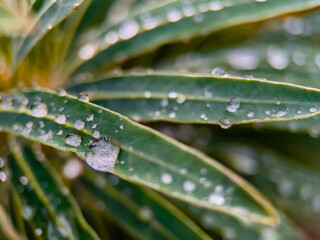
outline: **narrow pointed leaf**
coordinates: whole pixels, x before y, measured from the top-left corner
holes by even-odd
[[[64,151],[73,151],[80,157],[88,160],[92,165],[96,159],[94,167],[99,170],[108,170],[127,180],[153,188],[169,195],[200,206],[227,213],[236,217],[240,215],[261,223],[274,224],[277,220],[277,214],[273,208],[255,189],[217,162],[201,153],[155,131],[131,121],[125,117],[113,112],[90,103],[80,101],[70,96],[59,96],[49,91],[27,90],[13,97],[9,95],[4,99],[0,111],[0,126],[2,130],[18,134]],[[103,145],[109,147],[110,160],[105,158]],[[216,187],[221,195],[220,202],[215,203],[215,195]],[[117,162],[114,161],[118,154]],[[206,181],[201,181],[204,176]]]
[[[313,169],[305,166],[301,163],[297,164],[289,157],[278,152],[256,144],[250,144],[229,141],[229,143],[217,144],[214,143],[214,151],[219,154],[221,160],[243,175],[253,184],[266,194],[276,205],[280,209],[284,211],[296,221],[301,227],[314,229],[319,223],[319,217],[320,211],[319,198],[320,194],[317,185],[319,181],[319,170]]]
[[[86,175],[87,177],[80,179],[81,185],[97,199],[103,202],[106,206],[105,211],[127,232],[137,239],[208,239],[212,239],[187,217],[176,208],[167,200],[154,192],[143,189],[132,184],[119,179],[113,175],[109,175],[109,178],[112,183],[104,184],[106,175],[95,175],[91,173]]]
[[[153,120],[162,120],[178,122],[213,123],[219,123],[223,128],[227,128],[234,124],[254,122],[267,122],[279,120],[290,120],[309,117],[315,115],[320,109],[319,98],[320,94],[319,90],[292,85],[267,81],[227,77],[221,78],[205,76],[185,75],[165,75],[156,74],[152,75],[138,75],[109,78],[86,84],[81,84],[68,89],[71,93],[88,92],[92,101],[97,104],[118,112],[136,120],[148,121]]]
[[[223,1],[200,1],[198,0],[186,5],[183,1],[170,1],[158,3],[152,3],[140,9],[138,9],[122,22],[114,25],[108,25],[100,30],[101,34],[95,34],[94,38],[89,41],[91,46],[96,49],[96,56],[82,65],[81,70],[85,70],[100,69],[111,65],[118,61],[122,61],[127,58],[152,50],[166,43],[178,41],[182,39],[189,39],[196,36],[204,35],[217,30],[244,23],[256,21],[291,12],[304,10],[319,6],[318,0],[308,0],[304,1],[296,0],[270,0],[262,2],[258,2],[254,0],[238,1],[231,2],[227,4]],[[82,64],[80,60],[76,65]],[[144,17],[149,15],[149,18]]]
[[[15,67],[17,67],[41,38],[51,29],[67,17],[74,11],[78,9],[84,0],[57,0],[55,1],[51,1],[51,5],[45,5],[45,11],[41,15],[29,34],[25,37],[19,50],[18,51],[15,61]]]
[[[30,223],[35,233],[44,239],[51,239],[55,238],[62,239],[99,239],[97,236],[85,221],[79,209],[74,201],[69,194],[68,190],[62,183],[47,162],[41,161],[36,155],[30,147],[22,147],[14,143],[11,146],[12,154],[8,162],[12,175],[12,182],[21,200],[23,217]]]

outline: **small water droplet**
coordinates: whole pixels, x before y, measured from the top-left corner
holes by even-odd
[[[75,159],[71,159],[66,162],[66,163],[63,167],[63,172],[64,176],[68,178],[69,179],[74,179],[81,175],[81,174],[83,170],[83,166],[80,162],[79,160]]]
[[[125,39],[129,39],[133,37],[137,34],[139,30],[139,26],[136,21],[132,20],[127,20],[129,21],[124,22],[121,26],[119,30],[119,34],[120,38]]]
[[[273,117],[280,118],[284,116],[289,112],[285,111],[279,111],[275,114],[272,114]]]
[[[224,129],[227,129],[231,127],[232,125],[232,124],[229,119],[225,118],[224,118],[220,120],[219,123],[220,127]]]
[[[55,122],[57,122],[59,124],[65,124],[66,120],[66,116],[64,115],[60,115],[55,118]]]
[[[144,94],[145,99],[146,98],[150,98],[151,96],[151,92],[149,91],[145,91]]]
[[[240,106],[240,102],[238,98],[232,98],[234,99],[230,99],[229,103],[227,105],[227,111],[232,112],[236,112]]]
[[[85,123],[81,120],[76,120],[75,124],[74,125],[75,128],[79,130],[80,130],[84,129],[85,125]]]
[[[172,183],[172,179],[173,180],[171,175],[167,173],[163,173],[165,174],[162,174],[161,178],[161,182],[167,185]]]
[[[72,7],[73,9],[74,10],[78,10],[80,6],[80,4],[79,3],[75,3],[75,5],[74,3]]]
[[[213,77],[222,77],[227,75],[225,74],[227,74],[225,69],[220,67],[215,67],[212,71],[211,73]]]
[[[247,116],[251,118],[252,117],[254,117],[255,113],[252,111],[248,111]]]
[[[153,212],[149,207],[145,206],[141,208],[140,207],[139,214],[140,218],[145,221],[150,221],[153,217]]]
[[[314,107],[312,107],[308,110],[312,113],[313,113],[317,111],[318,110]]]
[[[185,180],[187,181],[184,181],[183,185],[183,189],[187,192],[193,192],[196,188],[196,184],[193,182],[189,180]]]
[[[39,102],[34,103],[36,104],[31,105],[31,114],[36,117],[43,117],[47,115],[48,111],[47,105],[45,103]]]
[[[96,138],[100,138],[100,132],[96,130],[96,131],[93,132],[93,137]]]
[[[27,177],[23,176],[22,175],[19,179],[21,184],[23,185],[27,185],[28,183],[29,182]]]
[[[60,89],[57,90],[57,94],[60,96],[66,96],[67,94],[66,90],[60,88]]]
[[[218,193],[214,192],[210,194],[208,198],[208,202],[211,204],[220,206],[221,205],[225,202],[225,198],[221,195]]]
[[[72,146],[78,146],[82,143],[82,139],[81,136],[77,135],[79,134],[73,133],[72,132],[70,133],[66,136],[65,143]]]
[[[78,99],[81,101],[85,102],[89,102],[89,97],[87,92],[82,92],[78,94]]]
[[[91,167],[96,170],[105,172],[109,172],[113,170],[115,166],[120,150],[119,146],[114,140],[107,138],[101,138],[101,139],[94,141],[90,146],[87,152],[86,153],[86,161],[90,167]]]
[[[93,120],[94,119],[94,115],[92,114],[91,114],[87,116],[86,121],[88,121],[88,122]]]
[[[38,228],[35,230],[35,234],[38,236],[40,236],[42,233],[42,229]]]

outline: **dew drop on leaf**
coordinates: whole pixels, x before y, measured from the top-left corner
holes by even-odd
[[[79,146],[81,144],[82,140],[81,136],[77,135],[79,134],[74,133],[70,133],[66,136],[65,143],[72,146]]]
[[[57,122],[59,124],[65,124],[66,120],[66,116],[64,115],[60,115],[55,118],[55,122]]]
[[[255,113],[252,111],[248,111],[247,116],[251,118],[252,117],[254,117]]]
[[[189,180],[186,180],[183,184],[183,189],[187,192],[193,192],[196,188],[196,184],[193,182]]]
[[[232,98],[227,105],[227,111],[232,112],[236,112],[240,106],[240,102],[238,98]]]
[[[31,114],[36,117],[43,117],[47,115],[48,111],[47,105],[44,103],[38,102],[32,105],[31,106]]]
[[[220,127],[224,129],[226,129],[230,128],[232,124],[231,123],[229,119],[225,118],[224,118],[220,120],[219,123]]]
[[[108,138],[103,137],[95,141],[90,145],[88,150],[87,150],[85,158],[88,165],[94,169],[98,171],[107,172],[109,172],[113,170],[120,151],[119,145],[113,140]]]
[[[212,70],[211,75],[214,77],[222,77],[226,75],[227,74],[224,68],[218,67],[216,67]]]
[[[85,102],[89,102],[89,97],[87,92],[82,92],[78,94],[78,99],[81,101]]]
[[[85,123],[81,120],[76,120],[75,124],[74,125],[75,128],[79,130],[83,129],[85,125]]]

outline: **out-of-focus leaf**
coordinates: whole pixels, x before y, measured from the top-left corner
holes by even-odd
[[[313,116],[320,108],[318,102],[320,91],[293,85],[252,79],[244,79],[228,77],[216,77],[189,75],[177,75],[153,74],[151,75],[137,75],[109,78],[90,83],[78,85],[68,89],[71,93],[88,92],[92,101],[97,104],[116,111],[136,120],[148,121],[153,120],[164,120],[178,122],[211,123],[219,124],[224,128],[228,128],[233,124],[256,122],[267,122],[281,120],[291,120]]]
[[[124,181],[113,175],[108,175],[109,183],[107,184],[106,179],[107,175],[94,175],[91,171],[86,178],[80,179],[81,184],[93,195],[95,199],[103,202],[105,206],[105,211],[123,227],[123,230],[127,232],[137,239],[212,239],[205,233],[186,216],[177,209],[167,200],[154,192],[146,190]]]
[[[25,238],[19,234],[15,228],[13,227],[9,217],[6,211],[3,207],[4,206],[0,205],[0,238],[4,240],[24,240]]]
[[[281,215],[279,224],[275,227],[267,227],[255,224],[248,224],[247,222],[239,221],[228,216],[224,214],[211,211],[207,211],[198,207],[190,205],[182,204],[181,202],[176,204],[185,212],[197,222],[208,232],[215,235],[221,236],[222,239],[229,240],[237,239],[238,240],[282,240],[286,239],[299,240],[303,239],[303,235],[300,229],[291,222],[284,214],[279,214]]]
[[[272,199],[276,206],[284,211],[296,221],[300,225],[308,227],[318,225],[320,221],[316,220],[320,213],[320,193],[317,184],[320,180],[319,171],[310,168],[297,163],[286,156],[275,151],[256,144],[252,144],[245,142],[220,141],[220,139],[213,141],[209,148],[211,152],[229,166],[244,176],[259,189]],[[310,222],[306,220],[310,218],[314,218],[316,222]]]
[[[118,24],[102,26],[101,30],[96,30],[83,50],[88,50],[88,54],[84,55],[75,65],[77,66],[85,60],[91,59],[83,64],[80,70],[85,71],[96,69],[101,69],[128,58],[144,52],[150,51],[163,44],[191,38],[196,36],[208,34],[213,31],[244,23],[256,21],[291,12],[309,9],[319,5],[318,0],[285,0],[281,1],[275,0],[271,0],[260,2],[252,0],[237,1],[227,2],[218,0],[216,1],[201,1],[197,0],[192,2],[175,1],[157,2],[144,5],[141,9],[137,9],[127,18]]]
[[[12,154],[9,158],[9,165],[12,175],[12,183],[21,200],[23,218],[30,223],[36,235],[41,236],[42,239],[51,239],[55,238],[62,239],[99,239],[90,227],[85,221],[78,207],[75,202],[69,194],[68,189],[64,187],[58,176],[54,173],[52,169],[44,159],[39,158],[31,148],[20,146],[17,142],[12,142],[11,145]]]
[[[219,211],[238,217],[245,217],[257,222],[271,225],[277,222],[277,213],[264,197],[247,183],[217,162],[198,151],[184,145],[149,128],[138,124],[121,115],[87,102],[83,93],[80,101],[61,92],[60,96],[49,91],[39,90],[27,90],[14,95],[8,94],[3,101],[0,110],[0,126],[2,130],[14,133],[61,150],[74,152],[94,168],[101,171],[110,171],[125,179],[153,188],[169,195],[200,206]],[[205,177],[205,181],[201,180]]]
[[[50,6],[47,2],[45,9],[41,14],[38,20],[34,26],[26,36],[22,42],[21,46],[18,51],[15,61],[14,65],[15,69],[22,61],[41,38],[50,30],[67,17],[74,11],[78,9],[84,0],[54,0],[56,1],[51,1]],[[48,2],[50,1],[45,1]]]

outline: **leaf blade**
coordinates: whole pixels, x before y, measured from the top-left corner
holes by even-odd
[[[291,120],[310,117],[316,114],[319,109],[316,98],[307,100],[305,96],[314,91],[317,95],[317,90],[289,84],[251,79],[243,79],[232,77],[215,77],[191,75],[179,75],[148,74],[144,75],[132,75],[103,79],[99,81],[77,85],[67,90],[74,94],[84,91],[88,93],[92,101],[97,104],[118,112],[136,120],[147,121],[162,120],[176,122],[220,124],[223,128],[227,128],[234,124]]]
[[[69,96],[59,96],[49,91],[36,91],[31,90],[23,92],[24,98],[28,98],[28,105],[23,105],[27,101],[23,101],[18,106],[14,104],[8,108],[0,108],[0,125],[2,130],[11,132],[56,148],[60,150],[74,152],[84,160],[90,144],[96,139],[92,136],[94,131],[99,131],[101,136],[113,139],[119,143],[121,150],[116,163],[112,172],[127,180],[144,185],[172,196],[205,207],[230,214],[236,217],[240,215],[255,221],[271,225],[277,222],[277,213],[269,203],[251,186],[217,162],[209,158],[203,154],[146,127],[133,122],[121,115],[99,107],[95,105],[77,100]],[[222,194],[233,196],[221,204],[214,204],[208,200],[208,196],[219,184],[224,189],[231,188]],[[77,120],[83,120],[92,113],[95,117],[93,122],[89,121],[83,130],[76,129],[74,125]],[[36,105],[43,109],[43,102],[48,106],[45,116],[36,111],[37,117],[32,115],[32,107]],[[66,139],[70,133],[80,136],[81,142],[76,145],[70,145]],[[207,173],[207,185],[198,182],[202,175],[200,170],[204,168]],[[66,123],[60,124],[54,121],[59,114],[65,114],[67,119]],[[161,180],[165,174],[171,175],[174,184],[169,185],[167,181]],[[159,147],[166,150],[159,152]],[[53,106],[49,105],[54,102]]]

